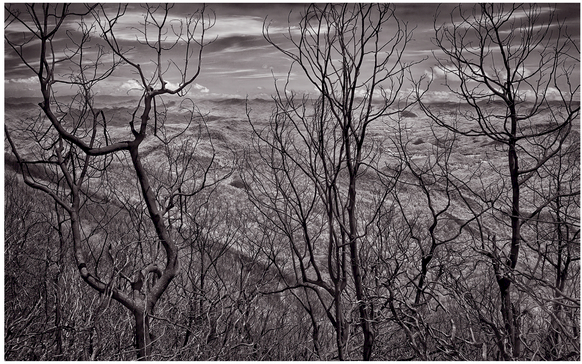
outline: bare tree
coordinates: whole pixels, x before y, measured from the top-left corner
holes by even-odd
[[[543,165],[538,172],[539,176],[535,183],[526,185],[529,193],[542,203],[536,208],[541,211],[529,214],[527,224],[523,224],[524,235],[532,238],[524,241],[525,248],[532,252],[532,259],[537,263],[528,265],[528,269],[522,271],[517,282],[519,289],[525,291],[538,302],[543,302],[543,325],[536,326],[535,318],[541,316],[539,312],[526,316],[528,320],[527,324],[537,328],[536,333],[538,337],[526,341],[529,346],[526,350],[531,353],[539,350],[539,357],[548,360],[562,360],[580,355],[577,331],[579,314],[580,278],[579,254],[578,243],[580,236],[579,214],[580,204],[579,200],[580,190],[580,154],[579,133],[572,132],[566,139],[562,148],[558,154]]]
[[[284,89],[277,88],[276,109],[268,126],[264,129],[251,120],[256,137],[254,155],[261,161],[260,166],[248,165],[253,170],[249,174],[250,196],[269,224],[273,224],[287,241],[289,259],[285,268],[295,273],[296,282],[290,282],[288,288],[307,288],[315,293],[336,331],[337,358],[341,360],[350,358],[347,346],[350,335],[349,319],[352,314],[348,309],[352,303],[357,313],[357,322],[363,338],[361,346],[363,360],[371,360],[374,341],[372,310],[362,279],[364,267],[360,257],[360,245],[377,217],[377,210],[387,195],[387,190],[376,202],[376,206],[369,208],[367,198],[358,192],[368,178],[394,180],[400,169],[391,170],[382,156],[382,146],[368,135],[370,126],[395,110],[407,66],[402,61],[402,54],[411,36],[406,26],[395,16],[393,7],[385,4],[309,5],[302,15],[297,35],[290,25],[286,38],[292,43],[291,49],[270,36],[268,25],[264,30],[264,37],[300,69],[317,91],[316,99],[298,95],[290,89],[288,79]]]
[[[202,52],[206,43],[205,32],[214,23],[204,7],[182,20],[170,19],[172,7],[168,5],[144,6],[142,27],[134,29],[144,48],[152,53],[151,64],[139,64],[131,55],[132,49],[124,48],[116,35],[128,6],[93,5],[33,4],[29,5],[6,5],[6,43],[37,79],[42,100],[39,104],[41,111],[36,119],[29,120],[25,128],[17,124],[5,126],[6,137],[18,162],[26,184],[49,195],[67,215],[77,268],[83,280],[96,291],[117,301],[131,311],[135,321],[135,337],[138,359],[149,359],[152,347],[150,317],[158,300],[178,272],[178,249],[175,241],[170,235],[164,216],[173,206],[172,201],[179,195],[192,195],[213,181],[206,179],[212,160],[194,178],[201,177],[200,183],[173,186],[163,202],[157,195],[139,149],[150,131],[156,134],[163,125],[163,95],[184,95],[200,73]],[[132,178],[136,178],[141,198],[147,208],[147,215],[155,232],[154,245],[161,244],[163,251],[135,268],[131,277],[116,269],[111,244],[105,229],[92,230],[90,220],[92,215],[104,223],[111,205],[106,192],[108,174],[128,154],[135,177],[127,176],[128,184],[119,190],[133,189]],[[96,105],[95,86],[109,80],[114,71],[126,68],[136,73],[142,94],[132,116],[108,115]],[[111,124],[120,125],[129,125],[128,139],[112,136]],[[167,60],[164,56],[169,49],[184,49],[184,58]],[[181,75],[171,88],[165,74],[172,67]],[[64,86],[76,89],[76,94],[67,97],[59,90]],[[31,173],[31,165],[41,170],[41,175]],[[96,206],[106,206],[99,212],[88,210]],[[140,246],[148,241],[137,241]],[[177,179],[183,182],[184,174]]]
[[[440,125],[466,137],[484,136],[499,144],[508,160],[499,173],[502,179],[504,195],[493,203],[499,225],[508,227],[508,231],[500,231],[490,241],[489,255],[499,289],[504,327],[499,340],[505,343],[499,347],[503,358],[518,358],[522,352],[519,299],[512,297],[512,288],[523,245],[527,240],[523,228],[540,214],[545,207],[564,192],[556,191],[557,196],[540,201],[525,191],[534,185],[541,169],[560,153],[574,121],[579,116],[579,86],[571,76],[577,60],[571,57],[577,48],[553,10],[533,4],[527,5],[494,4],[475,6],[468,10],[461,5],[451,13],[451,23],[440,26],[435,25],[438,68],[447,75],[446,83],[450,91],[470,107],[461,109],[456,119],[447,118],[422,100],[423,91],[418,90],[420,104],[427,115]]]

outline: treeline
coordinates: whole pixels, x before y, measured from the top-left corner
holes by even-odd
[[[200,73],[207,30],[214,25],[215,15],[204,6],[181,21],[165,22],[172,13],[172,5],[144,6],[143,29],[135,29],[148,43],[151,63],[141,65],[118,36],[127,8],[122,5],[7,5],[6,45],[38,78],[42,99],[37,116],[6,122],[7,168],[5,178],[5,360],[563,360],[580,360],[579,87],[574,75],[579,65],[579,48],[553,10],[535,4],[459,6],[443,26],[435,22],[433,60],[445,79],[426,73],[418,79],[411,70],[425,60],[405,61],[406,47],[414,41],[412,31],[398,18],[396,6],[385,4],[318,4],[305,6],[300,24],[290,24],[286,44],[263,29],[264,38],[309,79],[318,96],[300,95],[285,87],[277,89],[269,121],[255,119],[250,106],[241,111],[253,133],[244,151],[218,150],[219,141],[193,102],[181,102],[183,127],[178,131],[166,106],[184,97]],[[132,114],[119,121],[120,115],[94,107],[94,87],[122,68],[135,72],[144,91]],[[433,82],[444,82],[460,107],[447,109],[428,101]],[[61,83],[77,88],[76,97],[61,98],[56,89]],[[174,89],[165,80],[167,70],[178,71],[182,78]],[[480,162],[466,154],[471,144],[479,146]],[[183,58],[166,59],[168,50],[184,50]],[[8,30],[24,25],[29,30],[25,38]],[[119,125],[127,125],[125,134],[116,134]],[[70,40],[65,50],[60,42],[63,36]],[[64,25],[79,24],[74,33]],[[427,132],[419,137],[421,122]],[[33,45],[41,52],[26,52]]]

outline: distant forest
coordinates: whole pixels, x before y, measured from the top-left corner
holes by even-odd
[[[187,15],[170,5],[141,5],[139,18],[126,5],[5,4],[5,62],[26,74],[38,97],[5,94],[4,287],[4,360],[411,360],[418,361],[485,360],[580,360],[580,48],[578,35],[570,34],[555,5],[463,4],[437,21],[429,38],[399,18],[398,4],[316,4],[302,6],[300,20],[278,34],[265,13],[261,41],[290,64],[287,76],[274,81],[274,90],[268,98],[196,99],[191,90],[208,91],[196,81],[205,73],[206,49],[216,40],[207,34],[220,21],[211,6],[195,5]],[[422,40],[435,49],[415,59],[405,56],[411,45]],[[312,93],[299,92],[290,86],[299,75],[309,83]],[[126,96],[116,96],[122,74],[131,82]],[[427,60],[437,65],[422,75],[411,70]],[[444,89],[449,97],[437,101],[429,96]]]

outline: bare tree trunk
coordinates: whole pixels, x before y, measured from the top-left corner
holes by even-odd
[[[336,331],[336,341],[338,356],[338,360],[342,361],[345,360],[344,353],[344,349],[346,344],[345,335],[344,336],[345,330],[342,309],[341,293],[337,293],[335,299],[335,305],[336,323],[335,327]]]
[[[62,315],[60,283],[60,277],[65,264],[64,259],[64,254],[65,238],[63,232],[63,226],[64,220],[61,218],[58,204],[55,203],[59,241],[59,246],[57,268],[57,272],[54,279],[55,289],[55,321],[56,333],[57,353],[55,359],[62,360],[63,356],[63,333],[61,327]]]
[[[520,335],[519,328],[516,324],[516,318],[513,314],[519,314],[519,310],[516,310],[511,300],[511,279],[508,277],[515,268],[517,264],[519,254],[521,238],[520,233],[521,222],[520,217],[520,187],[518,179],[519,173],[519,169],[518,158],[516,150],[517,118],[515,112],[515,108],[510,105],[511,119],[511,137],[509,141],[508,162],[510,174],[512,198],[511,201],[511,245],[509,255],[509,259],[505,262],[501,262],[507,269],[498,273],[498,285],[500,289],[501,301],[501,310],[509,346],[509,352],[511,357],[516,358],[520,356]],[[508,90],[508,99],[511,100],[511,95]]]
[[[350,251],[351,265],[354,283],[360,318],[360,324],[364,336],[363,351],[363,360],[370,360],[372,351],[374,338],[370,325],[370,313],[368,307],[366,298],[364,295],[364,288],[362,282],[361,270],[359,256],[359,251],[357,237],[357,227],[355,211],[356,189],[355,172],[351,178],[349,190],[349,201],[348,210],[350,229]]]
[[[136,309],[132,311],[136,322],[135,330],[136,350],[138,360],[149,360],[151,357],[152,346],[148,314],[142,309]]]

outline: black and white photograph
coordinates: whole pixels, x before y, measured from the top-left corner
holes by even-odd
[[[4,361],[580,361],[580,3],[253,3],[4,3]]]

